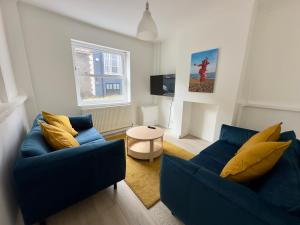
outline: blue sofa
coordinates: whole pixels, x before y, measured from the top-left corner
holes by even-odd
[[[126,166],[124,140],[112,141],[106,141],[93,126],[91,115],[70,117],[70,121],[75,130],[80,133],[75,137],[81,146],[56,151],[52,151],[51,147],[46,143],[44,139],[37,121],[43,119],[41,115],[38,115],[34,122],[31,130],[26,137],[20,148],[20,154],[16,162],[14,173],[15,187],[19,203],[23,216],[24,221],[26,225],[42,222],[49,216],[109,186],[114,184],[116,189],[116,183],[124,179]]]
[[[189,161],[187,161],[171,156],[164,155],[162,162],[160,182],[160,187],[161,201],[170,209],[173,214],[187,225],[242,225],[300,225],[300,143],[297,139],[293,131],[281,133],[280,140],[284,141],[292,139],[292,143],[273,169],[263,177],[253,182],[245,184],[241,184],[221,178],[219,175],[224,166],[234,155],[243,143],[249,139],[256,131],[223,125],[221,130],[220,139],[211,145]]]

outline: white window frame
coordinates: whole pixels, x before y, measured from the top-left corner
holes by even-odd
[[[88,108],[100,107],[120,105],[129,104],[131,103],[131,86],[130,63],[130,52],[128,51],[107,47],[95,44],[77,40],[71,38],[71,43],[73,63],[75,82],[76,89],[77,103],[79,107]],[[102,99],[92,100],[87,101],[82,99],[80,93],[80,77],[82,76],[76,68],[75,50],[74,48],[79,46],[84,48],[95,49],[99,51],[106,52],[114,54],[122,54],[123,73],[124,77],[122,85],[122,94],[124,98],[120,100],[106,100]],[[114,76],[119,74],[105,74],[105,73],[101,75]],[[90,76],[96,77],[98,75],[92,74]]]

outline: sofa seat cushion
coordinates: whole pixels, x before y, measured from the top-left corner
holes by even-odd
[[[52,149],[46,142],[41,132],[41,131],[40,127],[34,127],[27,135],[20,148],[20,150],[22,157],[26,158],[29,157],[37,156],[41,155],[46,154],[52,151]]]
[[[84,144],[100,139],[104,140],[103,136],[93,127],[93,128],[88,129],[80,131],[76,137],[75,138],[79,143],[80,145]]]
[[[274,168],[265,176],[259,181],[259,185],[257,185],[256,190],[258,194],[262,198],[271,203],[299,216],[300,216],[300,148],[294,132],[290,131],[282,134],[279,140],[282,141],[292,140],[292,143],[289,147],[285,152]]]
[[[238,146],[229,143],[225,141],[217,141],[198,154],[198,155],[191,159],[192,162],[205,168],[217,174],[221,174],[220,173],[229,160],[232,158],[239,148]]]

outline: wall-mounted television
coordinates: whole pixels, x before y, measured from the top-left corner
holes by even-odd
[[[173,97],[175,93],[175,74],[170,74],[166,75],[154,75],[150,77],[150,87],[151,95],[155,95],[168,96]]]

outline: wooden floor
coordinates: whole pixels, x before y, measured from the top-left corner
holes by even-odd
[[[114,190],[112,186],[81,202],[58,213],[47,220],[47,225],[181,225],[182,223],[173,216],[166,206],[164,206],[162,202],[159,202],[149,210],[147,210],[127,185],[124,181],[118,183],[118,189]],[[173,137],[167,130],[164,139],[192,152],[197,153],[204,149],[209,143],[191,136],[180,139]],[[21,222],[17,224],[22,224]]]

